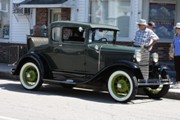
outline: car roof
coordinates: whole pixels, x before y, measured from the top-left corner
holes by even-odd
[[[52,25],[60,24],[61,25],[62,24],[63,25],[67,24],[65,25],[72,26],[70,25],[77,26],[84,26],[92,28],[103,28],[115,30],[119,31],[119,28],[115,26],[103,24],[97,24],[91,23],[81,22],[67,21],[55,21],[57,22],[53,22]]]

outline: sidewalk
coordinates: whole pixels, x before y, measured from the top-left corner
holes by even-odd
[[[3,63],[0,63],[0,78],[15,80],[18,80],[19,79],[18,76],[15,76],[11,75],[11,70],[14,66]],[[163,97],[166,98],[167,98],[180,100],[180,89],[170,89],[168,93],[167,92],[166,96]],[[173,69],[169,68],[170,70],[168,71],[170,75],[171,78],[175,80],[174,76],[175,78],[175,71]],[[170,63],[163,63],[165,64],[169,67],[172,67],[172,64]]]
[[[13,66],[9,64],[4,63],[0,63],[0,78],[10,79],[17,80],[18,78],[17,76],[13,76],[11,73],[11,69],[15,66]]]

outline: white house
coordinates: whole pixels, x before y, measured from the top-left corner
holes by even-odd
[[[0,62],[8,63],[12,63],[16,61],[20,56],[26,52],[27,46],[26,47],[27,41],[27,35],[29,35],[33,34],[34,29],[40,27],[45,26],[43,25],[48,26],[51,22],[59,20],[64,20],[79,21],[88,22],[88,17],[89,9],[85,8],[88,6],[89,2],[86,0],[33,0],[0,0],[0,57]],[[40,34],[36,32],[35,34]]]

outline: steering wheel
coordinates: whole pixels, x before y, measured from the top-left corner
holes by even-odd
[[[107,38],[101,38],[97,41],[104,41],[108,42]]]

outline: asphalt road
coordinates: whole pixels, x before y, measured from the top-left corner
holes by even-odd
[[[0,79],[0,120],[158,120],[162,119],[163,120],[180,120],[180,101],[176,100],[168,99],[154,100],[149,98],[145,96],[136,96],[136,99],[129,103],[125,104],[118,103],[112,100],[109,94],[95,91],[76,88],[72,90],[64,89],[59,86],[49,85],[45,85],[38,91],[27,91],[22,88],[19,81],[6,80]]]

